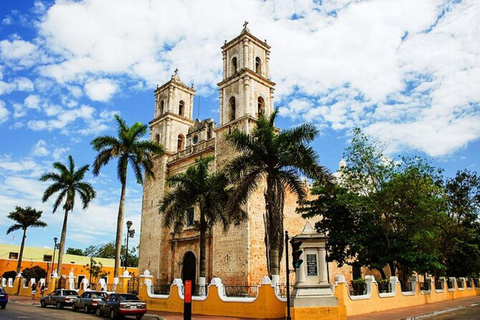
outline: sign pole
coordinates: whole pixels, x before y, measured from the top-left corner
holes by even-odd
[[[285,256],[286,267],[286,285],[287,305],[287,316],[286,320],[291,320],[290,309],[290,291],[289,272],[290,274],[289,265],[289,261],[288,242],[289,240],[288,231],[285,231],[285,247],[286,253],[285,251],[286,257]]]
[[[192,281],[190,280],[185,280],[184,295],[184,320],[191,320],[192,306]]]

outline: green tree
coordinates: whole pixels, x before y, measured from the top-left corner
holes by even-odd
[[[89,273],[89,283],[97,283],[100,277],[101,278],[108,276],[111,272],[104,271],[103,268],[103,264],[100,262],[95,261],[95,259],[91,258],[89,264],[84,265],[84,267]]]
[[[83,250],[82,249],[74,248],[69,247],[69,249],[68,247],[65,253],[68,254],[83,256],[85,255]]]
[[[83,180],[89,169],[89,165],[83,165],[80,169],[76,170],[74,161],[71,155],[68,156],[68,167],[60,162],[55,162],[52,167],[58,171],[56,172],[51,172],[43,175],[40,179],[42,182],[51,181],[52,183],[45,191],[43,195],[42,201],[46,202],[52,195],[59,193],[54,203],[53,210],[54,214],[63,201],[64,217],[58,255],[57,273],[60,275],[61,271],[66,236],[68,216],[69,212],[73,210],[75,203],[75,198],[77,194],[80,198],[84,210],[87,208],[91,200],[95,199],[96,193],[91,185]]]
[[[285,193],[287,189],[301,200],[305,198],[307,193],[302,177],[325,179],[329,177],[327,170],[318,164],[318,156],[310,145],[319,132],[315,126],[307,124],[278,133],[274,123],[278,113],[278,108],[269,116],[260,114],[255,127],[250,134],[237,131],[227,135],[227,139],[240,154],[226,166],[226,171],[230,179],[237,182],[232,196],[227,206],[227,212],[239,204],[245,204],[250,194],[256,190],[260,183],[266,181],[266,189],[264,193],[265,205],[265,236],[266,254],[268,271],[270,275],[278,275],[280,271],[280,263],[283,251],[284,235],[284,203]]]
[[[138,184],[143,184],[143,180],[144,172],[147,177],[154,178],[153,167],[153,157],[164,153],[164,147],[150,141],[140,139],[147,133],[148,127],[138,122],[130,127],[118,115],[114,115],[118,125],[118,137],[108,136],[101,136],[94,139],[91,143],[94,150],[98,152],[93,165],[93,173],[97,176],[100,172],[101,167],[106,166],[113,158],[118,158],[117,169],[117,176],[121,184],[121,190],[117,221],[117,226],[115,244],[116,251],[115,258],[114,277],[118,277],[119,273],[122,238],[122,230],[124,226],[125,203],[125,199],[128,165],[129,163],[133,171]]]
[[[312,193],[318,196],[315,200],[305,202],[303,207],[298,211],[306,217],[321,216],[322,218],[316,225],[318,230],[329,235],[327,245],[329,252],[329,259],[344,263],[358,263],[378,270],[385,279],[383,267],[388,265],[392,275],[398,270],[402,271],[400,277],[405,278],[413,271],[424,272],[441,268],[440,231],[439,225],[446,219],[443,194],[441,171],[429,165],[425,160],[418,158],[405,158],[394,161],[383,155],[383,145],[371,140],[356,128],[351,144],[344,154],[347,165],[342,167],[336,183],[328,183],[316,182]]]
[[[14,211],[10,212],[7,217],[16,223],[8,228],[7,233],[8,234],[17,230],[22,230],[23,233],[19,256],[16,270],[17,274],[20,272],[27,230],[30,227],[45,227],[48,225],[46,223],[40,220],[43,211],[38,211],[28,206],[24,208],[16,206]]]
[[[447,213],[450,219],[441,225],[443,235],[442,250],[448,275],[454,276],[458,277],[480,272],[480,222],[479,218],[480,208],[480,179],[476,173],[468,170],[463,170],[456,173],[455,177],[446,179],[445,182],[445,190],[447,202]]]
[[[216,223],[221,223],[225,231],[226,231],[231,223],[239,224],[243,220],[247,218],[246,214],[238,205],[231,208],[226,216],[225,207],[230,195],[229,183],[226,177],[223,173],[209,173],[209,166],[214,157],[203,157],[195,160],[195,165],[188,168],[185,173],[174,175],[168,178],[167,181],[172,190],[166,194],[159,211],[164,214],[164,225],[169,228],[174,225],[176,230],[179,230],[186,225],[189,210],[194,207],[198,208],[199,214],[199,221],[196,226],[200,233],[200,277],[206,277],[206,232],[212,228]]]
[[[30,279],[35,278],[37,283],[41,278],[45,278],[47,274],[46,270],[42,268],[39,266],[34,266],[30,268],[25,268],[22,272],[22,274],[23,278],[28,279]]]

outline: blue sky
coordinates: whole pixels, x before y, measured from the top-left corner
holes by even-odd
[[[53,202],[41,203],[41,197],[46,186],[37,179],[50,169],[54,161],[65,162],[71,153],[78,166],[92,163],[95,154],[89,142],[98,135],[115,134],[114,114],[118,113],[130,124],[136,121],[147,123],[153,118],[155,85],[165,83],[177,67],[183,83],[194,84],[197,91],[194,115],[203,118],[213,117],[218,123],[218,96],[216,85],[221,79],[221,45],[239,35],[245,20],[249,21],[250,32],[271,44],[270,75],[276,84],[275,105],[282,111],[278,126],[284,129],[307,121],[318,126],[322,134],[314,143],[322,164],[335,171],[354,127],[361,127],[369,135],[387,144],[389,155],[419,155],[431,159],[434,165],[445,168],[447,176],[460,169],[478,170],[480,143],[480,5],[479,1],[389,0],[352,1],[347,0],[303,1],[149,1],[145,0],[25,1],[3,1],[0,10],[0,135],[0,185],[0,243],[19,244],[21,233],[5,234],[11,222],[4,217],[16,206],[31,206],[44,211],[43,218],[48,224],[48,228],[28,230],[27,245],[52,246],[54,236],[60,237],[63,212],[52,213]],[[85,212],[78,203],[69,220],[66,246],[82,248],[114,240],[114,236],[120,186],[112,162],[96,179],[90,174],[87,178],[99,194]],[[126,220],[133,220],[137,233],[133,243],[138,243],[142,188],[131,178],[128,183]]]

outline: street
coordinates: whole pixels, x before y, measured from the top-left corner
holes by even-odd
[[[52,307],[42,308],[36,305],[31,305],[20,303],[10,302],[5,309],[0,309],[0,319],[36,319],[40,320],[55,319],[61,320],[68,319],[107,319],[107,317],[103,317],[101,318],[94,315],[96,314],[85,314],[82,312],[74,312],[68,307],[62,310],[59,310]],[[150,317],[146,315],[142,319],[159,319],[156,317]],[[125,317],[125,319],[135,319],[135,317]]]
[[[448,312],[443,313],[429,317],[425,317],[424,319],[443,320],[469,320],[480,319],[480,305],[477,305],[473,306],[459,309],[454,311]]]

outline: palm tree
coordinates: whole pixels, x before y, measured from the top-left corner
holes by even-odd
[[[228,212],[240,204],[245,204],[251,193],[255,191],[261,182],[266,181],[266,188],[264,192],[265,206],[265,239],[267,264],[269,275],[278,275],[280,270],[280,263],[283,251],[284,235],[284,212],[283,214],[285,192],[288,190],[297,196],[298,200],[302,200],[308,195],[301,176],[318,179],[328,179],[329,175],[327,169],[319,165],[316,152],[309,145],[317,135],[318,131],[313,125],[305,124],[279,133],[274,124],[278,112],[278,108],[269,116],[260,114],[255,127],[251,134],[244,133],[237,130],[233,132],[226,137],[240,154],[226,166],[226,171],[231,181],[238,181],[226,208]]]
[[[54,213],[63,201],[64,217],[61,238],[59,246],[59,252],[57,268],[57,274],[60,275],[66,237],[67,223],[69,212],[73,210],[75,202],[75,198],[77,194],[79,195],[85,211],[91,200],[95,198],[96,193],[91,185],[83,180],[86,173],[89,169],[89,165],[85,165],[79,169],[75,171],[75,164],[71,155],[68,156],[68,167],[60,162],[55,162],[52,167],[59,172],[51,172],[43,175],[40,180],[44,182],[49,181],[53,182],[45,191],[43,195],[42,201],[45,202],[53,195],[59,193],[54,203],[53,212]]]
[[[229,183],[224,173],[215,173],[213,174],[209,172],[209,164],[214,158],[211,156],[197,159],[194,166],[189,167],[186,172],[171,176],[167,180],[168,184],[173,188],[164,198],[159,211],[165,215],[164,225],[169,229],[173,224],[178,231],[185,226],[188,218],[188,213],[194,206],[199,209],[200,220],[196,226],[200,233],[200,253],[199,257],[200,265],[200,277],[206,278],[206,232],[217,223],[221,223],[226,232],[230,224],[238,224],[242,221],[247,218],[246,213],[237,206],[233,206],[229,216],[225,214],[225,207],[230,196],[231,190]]]
[[[26,236],[27,228],[32,227],[46,227],[47,225],[44,221],[39,220],[43,212],[44,211],[38,211],[28,206],[24,208],[16,206],[14,211],[10,212],[7,217],[12,220],[17,222],[8,228],[7,233],[8,234],[17,230],[23,230],[23,234],[18,261],[16,272],[20,274],[23,254]]]
[[[91,143],[94,150],[98,152],[93,164],[93,172],[96,177],[100,172],[100,168],[108,163],[114,158],[118,158],[117,171],[117,176],[121,183],[121,191],[117,222],[117,226],[115,248],[115,258],[114,277],[118,277],[118,273],[120,268],[120,261],[122,237],[122,230],[124,222],[125,198],[128,164],[130,164],[134,172],[136,179],[139,184],[143,184],[143,172],[147,177],[154,178],[153,167],[153,156],[163,154],[164,148],[158,144],[147,140],[139,140],[147,133],[148,127],[138,122],[130,127],[127,126],[124,120],[115,114],[115,118],[118,123],[118,137],[108,136],[101,136],[94,139]]]

